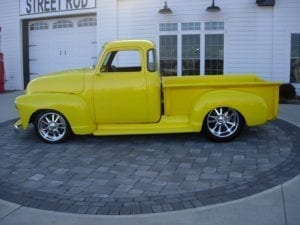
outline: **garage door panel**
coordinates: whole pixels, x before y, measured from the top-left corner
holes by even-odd
[[[30,79],[45,74],[63,70],[91,66],[94,62],[97,55],[96,26],[96,16],[91,16],[89,17],[79,17],[63,19],[65,18],[40,21],[29,23],[29,61]]]

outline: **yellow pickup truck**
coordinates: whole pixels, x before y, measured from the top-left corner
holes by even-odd
[[[15,124],[15,129],[26,129],[29,123],[33,123],[35,132],[40,139],[47,143],[59,143],[67,139],[71,134],[82,135],[117,135],[138,134],[202,132],[212,140],[220,142],[229,141],[239,135],[244,125],[251,126],[259,125],[277,117],[278,104],[279,83],[267,82],[253,75],[192,76],[161,77],[158,68],[155,46],[152,42],[144,40],[124,40],[107,43],[103,48],[101,56],[93,68],[87,69],[71,70],[43,76],[31,81],[27,87],[26,94],[16,98],[15,102],[20,118]]]

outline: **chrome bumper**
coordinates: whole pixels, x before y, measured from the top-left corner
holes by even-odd
[[[15,133],[20,133],[22,125],[22,123],[20,119],[16,121],[14,125],[14,129]]]

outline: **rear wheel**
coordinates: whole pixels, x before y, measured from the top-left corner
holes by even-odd
[[[211,110],[206,116],[203,125],[203,130],[206,136],[214,141],[220,142],[224,142],[229,141],[233,139],[239,135],[244,125],[244,120],[242,116],[241,116],[239,112],[232,108],[226,107],[221,107]]]
[[[40,113],[39,113],[37,117],[35,118],[34,125],[36,135],[43,141],[47,143],[53,143],[53,144],[62,142],[66,140],[70,135],[71,131],[67,121],[64,117],[64,116],[57,112],[53,111],[45,111]]]

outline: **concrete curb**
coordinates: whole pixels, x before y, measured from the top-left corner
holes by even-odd
[[[147,214],[131,216],[101,216],[61,213],[23,207],[9,202],[0,201],[0,208],[6,208],[7,212],[6,216],[1,216],[2,220],[1,224],[6,225],[17,225],[21,220],[23,225],[61,225],[75,225],[79,224],[92,225],[100,224],[111,225],[136,225],[140,224],[147,225],[173,224],[176,225],[183,224],[187,225],[204,224],[216,225],[223,224],[241,224],[245,225],[262,224],[266,224],[279,225],[286,224],[284,213],[284,203],[282,200],[282,189],[287,188],[294,185],[298,185],[300,181],[300,175],[283,184],[275,187],[266,191],[241,199],[225,203],[193,209],[153,214]]]

